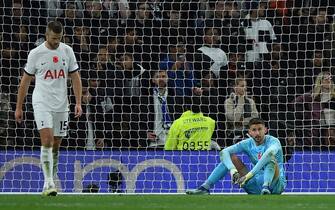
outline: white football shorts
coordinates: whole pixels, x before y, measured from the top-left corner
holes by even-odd
[[[52,128],[53,130],[54,136],[66,136],[67,134],[68,120],[68,112],[59,112],[41,111],[34,111],[34,114],[35,120],[38,130],[40,130],[44,128]]]

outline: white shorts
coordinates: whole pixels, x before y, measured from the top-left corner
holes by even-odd
[[[68,120],[68,112],[60,112],[40,111],[34,111],[34,114],[35,120],[38,130],[40,130],[44,128],[52,128],[53,130],[53,135],[56,136],[66,136],[67,134]]]

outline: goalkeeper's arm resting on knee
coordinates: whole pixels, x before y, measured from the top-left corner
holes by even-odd
[[[272,145],[272,146],[268,148],[261,158],[253,168],[253,169],[244,176],[240,178],[238,182],[242,188],[255,174],[256,174],[267,164],[272,160],[279,150],[278,145]]]

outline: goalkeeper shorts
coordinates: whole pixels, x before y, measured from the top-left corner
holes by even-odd
[[[251,178],[243,188],[249,194],[261,194],[261,193],[263,186],[264,180],[264,176],[263,171],[261,171],[255,175]],[[284,177],[279,176],[277,180],[274,180],[271,184],[269,188],[270,188],[272,194],[281,194],[285,189],[286,185],[286,181]]]

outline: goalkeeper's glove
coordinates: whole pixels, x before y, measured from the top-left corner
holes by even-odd
[[[240,177],[240,175],[236,169],[237,168],[234,168],[230,170],[230,173],[233,185],[234,184],[238,184],[238,181]]]
[[[239,177],[238,184],[239,184],[241,188],[245,186],[245,185],[253,176],[254,175],[250,172],[249,171],[246,175],[240,178]]]

